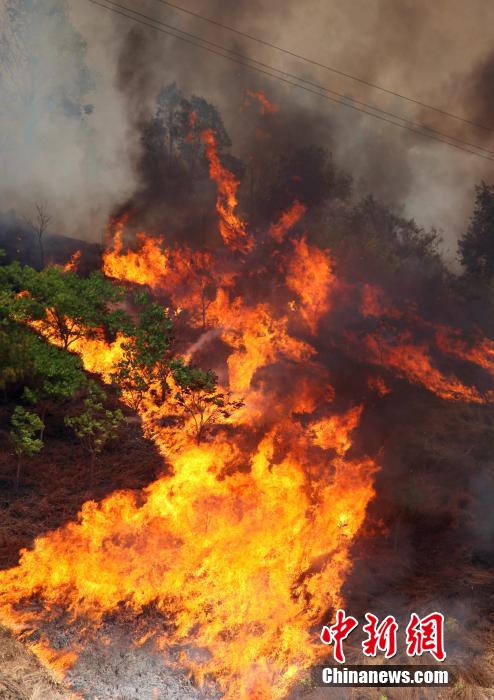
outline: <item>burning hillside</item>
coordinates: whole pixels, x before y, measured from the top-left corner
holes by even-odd
[[[295,199],[284,213],[263,231],[252,231],[237,209],[238,178],[221,162],[213,131],[205,128],[199,136],[217,192],[216,207],[221,244],[211,249],[187,247],[142,232],[126,235],[130,213],[111,222],[103,265],[105,275],[130,289],[149,288],[178,330],[179,349],[185,363],[208,365],[218,378],[217,388],[196,382],[182,387],[179,370],[151,378],[138,396],[123,384],[122,400],[138,411],[145,432],[158,446],[168,471],[140,492],[119,491],[100,502],[85,502],[78,519],[36,540],[32,549],[22,552],[19,565],[0,574],[2,620],[17,631],[36,628],[40,635],[34,649],[45,662],[76,679],[78,659],[109,619],[119,620],[137,648],[146,643],[189,674],[197,686],[229,698],[283,698],[304,672],[328,652],[319,640],[320,628],[344,602],[343,587],[352,569],[352,549],[361,535],[381,463],[382,445],[368,447],[359,427],[371,405],[405,382],[422,387],[444,401],[481,405],[492,401],[490,342],[483,338],[470,345],[455,328],[423,320],[413,308],[393,306],[378,288],[352,281],[347,271],[339,273],[332,253],[308,242],[303,220],[307,209]],[[96,330],[89,338],[80,333],[71,346],[89,369],[108,382],[129,341],[123,330],[113,341]],[[361,379],[345,388],[334,369],[343,364]],[[77,631],[61,651],[55,641],[61,624]],[[485,373],[481,381],[471,384],[465,362]],[[42,322],[31,324],[42,333]],[[149,620],[143,634],[142,618]]]

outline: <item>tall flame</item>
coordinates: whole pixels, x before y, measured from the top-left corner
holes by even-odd
[[[230,171],[223,166],[219,158],[215,133],[210,129],[205,129],[202,134],[202,140],[206,148],[206,153],[209,160],[209,170],[211,179],[217,184],[218,192],[216,207],[219,217],[219,229],[224,242],[233,250],[238,250],[245,253],[251,250],[254,246],[253,239],[247,231],[245,224],[235,212],[238,204],[237,197],[237,191],[240,183]]]
[[[222,343],[223,360],[210,353],[219,367],[222,386],[244,403],[201,444],[193,438],[190,419],[178,422],[172,394],[159,404],[152,385],[139,408],[143,427],[166,459],[170,470],[141,492],[115,492],[100,503],[85,502],[77,520],[36,540],[32,549],[22,551],[19,566],[0,573],[0,613],[10,626],[38,626],[43,637],[34,650],[46,661],[65,667],[77,663],[77,648],[62,657],[49,654],[49,623],[63,610],[70,612],[72,623],[81,622],[88,640],[107,614],[125,610],[136,614],[151,607],[156,617],[152,636],[157,650],[179,649],[179,664],[191,672],[198,683],[214,681],[226,698],[267,700],[284,697],[299,674],[326,652],[317,639],[320,625],[342,601],[342,586],[351,568],[350,549],[364,521],[367,507],[374,494],[373,477],[379,465],[354,447],[353,438],[365,413],[365,399],[352,402],[342,399],[337,410],[328,361],[323,362],[317,347],[320,324],[342,300],[330,253],[310,245],[305,237],[285,241],[289,230],[305,211],[297,202],[267,235],[267,246],[283,246],[273,258],[272,295],[259,296],[256,284],[264,270],[245,271],[238,255],[215,256],[209,252],[166,246],[165,240],[137,234],[137,250],[123,247],[124,218],[112,224],[113,240],[104,257],[104,272],[111,278],[146,286],[186,310],[197,337],[187,353],[214,340]],[[356,351],[370,363],[426,387],[445,400],[484,401],[479,391],[435,367],[427,345],[405,334],[378,332],[366,335]],[[207,130],[202,133],[212,179],[217,183],[219,230],[228,251],[249,253],[255,241],[236,212],[238,181],[220,162],[214,132]],[[88,369],[107,379],[122,353],[123,337],[110,344],[102,337],[73,343]],[[367,287],[359,299],[361,317],[368,325],[382,317],[400,319],[400,314],[385,305],[378,290]],[[492,370],[492,345],[481,346],[481,357],[445,331],[435,339],[446,351],[480,363],[488,350],[487,369]],[[370,376],[369,385],[383,397],[391,390],[382,377]],[[240,292],[251,278],[255,281],[245,294]]]
[[[245,402],[229,422],[238,432],[217,431],[208,441],[198,445],[184,423],[178,428],[163,419],[173,411],[170,400],[156,406],[152,387],[139,408],[144,428],[170,463],[172,475],[159,478],[140,494],[115,493],[100,503],[85,503],[78,520],[36,541],[32,550],[22,552],[19,566],[1,574],[0,610],[9,624],[43,624],[62,607],[89,629],[97,627],[105,614],[123,607],[138,612],[153,604],[158,616],[154,638],[157,648],[180,647],[180,664],[192,671],[198,682],[212,677],[227,698],[281,698],[301,671],[311,665],[323,652],[316,630],[331,609],[341,603],[341,587],[350,566],[349,549],[363,522],[377,465],[373,459],[351,455],[352,434],[357,428],[364,407],[356,405],[343,414],[330,409],[335,393],[313,346],[289,332],[290,318],[270,303],[249,301],[232,291],[233,274],[226,270],[208,306],[209,325],[215,327],[227,349],[225,385]],[[117,230],[112,246],[105,255],[104,267],[106,274],[174,294],[179,280],[195,280],[206,260],[192,254],[181,267],[176,261],[183,257],[142,233],[137,239],[139,251],[123,250],[122,230]],[[328,299],[335,282],[329,256],[300,240],[287,261],[286,294],[297,293],[300,317],[315,333],[319,317],[329,309]],[[107,377],[121,354],[121,337],[111,345],[99,338],[74,343],[88,368]],[[301,388],[275,380],[276,372],[290,366]],[[44,604],[41,612],[34,613],[28,603],[35,596]],[[208,650],[198,658],[191,648]],[[43,639],[44,659],[48,642]]]

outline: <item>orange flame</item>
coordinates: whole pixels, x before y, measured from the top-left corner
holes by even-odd
[[[77,250],[71,257],[69,261],[63,266],[63,271],[76,271],[79,266],[81,255],[81,251]]]
[[[374,361],[392,369],[412,383],[423,385],[430,391],[443,399],[451,401],[464,401],[481,404],[486,400],[477,389],[466,385],[453,375],[446,375],[434,366],[425,345],[416,345],[404,339],[402,343],[394,345],[382,338],[367,336],[365,341],[366,347],[371,353]]]
[[[107,276],[117,279],[144,285],[148,285],[155,289],[160,286],[161,281],[166,274],[169,267],[169,256],[162,251],[162,239],[148,237],[143,233],[137,233],[137,238],[139,245],[138,253],[128,249],[123,256],[122,229],[117,229],[114,236],[112,250],[105,252],[103,260],[103,271]]]
[[[289,288],[297,293],[301,302],[301,313],[312,333],[316,333],[320,318],[330,310],[330,292],[336,285],[336,279],[333,273],[332,261],[327,252],[308,244],[303,237],[300,241],[294,241],[294,253],[289,261],[286,279],[286,283]]]
[[[222,165],[218,155],[216,139],[212,129],[207,129],[202,134],[202,140],[206,147],[206,152],[209,162],[209,171],[211,179],[217,184],[218,192],[216,207],[219,217],[219,230],[225,244],[233,250],[237,250],[246,253],[253,249],[254,243],[242,219],[235,214],[238,203],[236,194],[240,183],[231,172]]]
[[[165,419],[175,416],[172,395],[157,406],[151,386],[139,409],[145,432],[152,438],[171,466],[173,476],[163,476],[139,494],[115,492],[100,504],[85,503],[78,520],[37,540],[32,550],[23,552],[19,566],[0,574],[0,610],[8,624],[42,624],[54,610],[67,609],[89,627],[98,625],[104,615],[122,606],[137,612],[152,604],[165,619],[173,621],[173,629],[157,622],[155,640],[158,648],[182,647],[181,662],[199,680],[213,677],[227,698],[282,698],[298,675],[325,652],[313,631],[341,600],[341,587],[350,566],[350,547],[363,522],[373,490],[376,463],[368,458],[346,458],[363,409],[361,405],[334,417],[329,407],[335,393],[313,347],[288,333],[288,318],[267,302],[249,304],[231,291],[232,275],[227,271],[210,303],[207,314],[229,351],[223,385],[244,398],[245,405],[205,442],[197,444],[189,433],[189,420],[176,424]],[[182,265],[172,249],[163,249],[163,243],[140,235],[138,252],[123,251],[121,227],[103,263],[107,275],[179,294],[175,285],[196,279],[207,260],[190,257]],[[288,261],[287,287],[300,297],[299,313],[315,332],[319,317],[330,308],[328,299],[335,282],[328,254],[299,241]],[[107,378],[121,355],[122,337],[110,344],[100,338],[76,341],[71,347],[82,355],[85,366]],[[268,382],[262,373],[287,366],[300,378],[300,387]],[[19,604],[35,595],[44,604],[41,614]],[[209,651],[200,659],[187,651],[192,647]]]
[[[331,404],[336,397],[327,368],[320,362],[316,346],[292,334],[293,327],[316,335],[340,288],[330,253],[308,244],[305,238],[285,242],[289,232],[306,211],[297,200],[268,231],[270,247],[279,244],[276,286],[283,303],[236,291],[256,270],[242,274],[243,256],[221,257],[183,247],[166,247],[164,239],[137,233],[135,249],[123,245],[126,215],[110,224],[111,245],[104,255],[103,269],[107,277],[147,286],[185,311],[196,335],[188,341],[187,354],[192,355],[211,334],[221,341],[224,358],[217,359],[222,388],[245,402],[198,444],[193,435],[192,418],[181,415],[173,399],[177,387],[170,378],[168,395],[159,402],[151,385],[138,409],[143,428],[167,460],[170,471],[138,493],[117,491],[100,503],[85,502],[77,520],[36,540],[32,549],[22,551],[19,566],[0,572],[0,613],[9,627],[37,626],[48,639],[48,626],[62,609],[84,625],[88,637],[108,613],[141,612],[145,606],[155,609],[155,632],[135,635],[137,646],[153,638],[157,649],[180,649],[180,662],[200,683],[212,678],[226,698],[267,700],[285,697],[299,674],[327,652],[316,636],[319,626],[342,600],[342,586],[351,567],[351,548],[363,524],[374,490],[375,460],[359,454],[352,442],[366,408],[361,404],[336,412]],[[425,345],[403,335],[393,338],[368,335],[363,343],[370,362],[425,387],[445,400],[484,402],[478,390],[437,369]],[[219,232],[229,251],[249,253],[255,242],[237,211],[239,180],[221,163],[214,131],[202,131],[211,180],[216,183]],[[70,348],[81,355],[86,368],[107,381],[122,355],[123,336],[110,343],[101,336],[76,340]],[[476,363],[494,373],[494,342],[485,340],[470,348],[450,329],[439,329],[435,343],[444,352]],[[402,319],[375,287],[364,285],[360,310],[368,325],[381,316]],[[62,672],[77,666],[77,648],[60,656],[43,637],[34,649],[42,660]],[[367,385],[382,395],[390,391],[381,377],[371,377]],[[274,108],[261,93],[248,93],[272,113]],[[197,125],[194,113],[189,114],[191,136]]]
[[[246,90],[245,93],[247,98],[251,98],[259,103],[261,107],[261,112],[264,114],[272,114],[277,113],[278,109],[277,105],[271,103],[264,93],[258,91]],[[248,100],[246,100],[246,104],[248,104]]]
[[[436,331],[436,342],[438,347],[444,354],[453,356],[480,366],[484,369],[492,376],[494,376],[494,341],[484,337],[480,337],[477,343],[469,344],[462,339],[459,332],[454,329],[441,326]]]
[[[301,219],[307,208],[297,200],[295,200],[289,209],[281,215],[279,221],[271,226],[269,230],[269,234],[277,243],[281,243],[287,232]]]

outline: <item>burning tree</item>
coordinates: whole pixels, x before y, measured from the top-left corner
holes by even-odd
[[[123,356],[112,375],[113,379],[120,391],[128,397],[134,410],[138,409],[146,392],[154,385],[158,386],[162,401],[167,390],[167,379],[171,371],[173,335],[173,324],[166,310],[157,303],[153,303],[148,295],[144,293],[136,293],[134,299],[139,308],[139,313],[137,322],[120,326],[125,332],[127,339],[123,346]]]
[[[27,309],[30,321],[48,339],[67,350],[76,340],[96,335],[104,328],[115,322],[115,317],[121,316],[119,312],[111,312],[109,306],[122,298],[122,291],[114,285],[99,272],[93,272],[86,278],[78,276],[73,270],[62,270],[56,267],[47,267],[39,273],[27,266],[14,270],[17,274],[17,284],[27,296],[29,300]]]
[[[233,399],[231,391],[224,391],[219,388],[217,382],[217,377],[212,370],[205,371],[191,365],[183,365],[176,368],[173,374],[178,390],[175,394],[175,399],[186,415],[191,416],[194,427],[194,435],[198,444],[203,440],[208,430],[215,424],[228,420],[233,413],[244,405],[243,401]]]
[[[442,401],[482,404],[488,398],[441,367],[436,358],[440,351],[431,321],[377,303],[364,313],[359,285],[334,271],[331,253],[291,228],[305,209],[320,206],[330,189],[338,191],[324,154],[315,152],[291,158],[286,170],[289,197],[280,190],[275,209],[291,206],[265,236],[256,236],[238,214],[238,179],[228,170],[212,129],[205,135],[199,122],[195,138],[203,138],[212,178],[218,189],[217,206],[223,249],[218,257],[223,274],[209,313],[227,357],[218,352],[215,360],[235,393],[218,385],[217,375],[174,357],[171,322],[165,310],[145,298],[137,299],[140,317],[119,327],[127,336],[116,372],[112,345],[99,336],[90,347],[73,343],[88,367],[96,347],[103,357],[102,377],[112,376],[122,387],[123,400],[134,407],[171,467],[138,497],[121,492],[83,509],[80,521],[38,539],[33,548],[24,552],[19,567],[0,573],[0,609],[8,620],[49,617],[57,606],[70,605],[76,620],[88,627],[105,612],[124,610],[141,613],[144,605],[153,605],[167,620],[166,642],[181,648],[186,666],[199,678],[213,678],[225,697],[286,697],[298,674],[321,658],[312,632],[344,597],[343,585],[352,568],[353,544],[369,514],[367,507],[375,495],[378,445],[365,438],[368,428],[358,432],[361,416],[369,418],[377,397],[369,401],[366,374],[381,365],[389,377],[396,376],[434,394]],[[188,268],[171,265],[178,248],[162,250],[156,239],[141,233],[139,252],[113,249],[113,256],[129,263],[118,278],[130,284],[145,284],[177,306],[177,289],[191,293]],[[398,261],[435,259],[435,237],[391,219],[383,235],[378,208],[371,202],[354,216],[370,222],[367,229],[355,227],[385,266],[404,269]],[[116,433],[121,417],[104,407],[103,397],[96,390],[85,399],[83,412],[66,420],[93,460]],[[489,353],[452,344],[446,352],[494,372]],[[214,427],[226,423],[243,404],[237,395],[247,396],[238,431],[205,440]],[[345,413],[335,413],[334,398],[346,400],[349,391],[362,393]],[[187,419],[173,424],[159,421],[172,405]],[[47,605],[31,613],[20,608],[33,593]],[[160,407],[154,400],[156,387],[170,394]],[[193,647],[209,650],[198,659],[186,653]],[[312,184],[308,163],[320,163]],[[181,438],[189,427],[196,441]],[[189,250],[183,247],[183,259],[189,262]],[[321,180],[325,187],[311,188]]]

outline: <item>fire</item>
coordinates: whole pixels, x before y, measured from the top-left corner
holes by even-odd
[[[334,415],[322,420],[316,422],[311,425],[314,443],[324,449],[328,449],[333,448],[338,455],[343,455],[349,450],[352,445],[349,435],[358,425],[363,408],[361,405],[351,409],[346,413],[342,415]]]
[[[157,649],[181,648],[180,664],[190,670],[198,682],[213,678],[226,698],[280,698],[286,695],[297,676],[323,653],[317,634],[318,626],[341,601],[341,588],[351,564],[349,550],[365,518],[367,505],[373,496],[373,477],[378,467],[374,460],[351,454],[352,437],[365,408],[360,405],[340,414],[330,408],[335,396],[327,371],[311,344],[291,334],[288,316],[273,303],[248,300],[234,291],[235,267],[220,266],[209,253],[181,255],[179,249],[165,248],[163,241],[139,235],[136,251],[123,249],[121,226],[104,258],[104,271],[118,280],[148,285],[157,293],[188,301],[191,318],[200,329],[200,315],[192,317],[192,304],[200,304],[200,296],[190,293],[206,268],[217,271],[207,280],[217,288],[207,307],[208,322],[228,349],[223,384],[246,404],[228,422],[234,432],[219,431],[198,445],[185,425],[170,427],[163,419],[173,413],[170,398],[157,406],[150,389],[139,410],[144,429],[167,459],[172,472],[149,485],[141,494],[116,492],[101,503],[87,502],[77,520],[37,540],[32,550],[22,552],[19,566],[1,573],[0,611],[10,625],[44,625],[62,608],[89,630],[96,629],[106,614],[124,607],[137,613],[147,606],[154,606],[157,615],[154,639]],[[294,242],[291,254],[286,259],[286,295],[296,292],[299,302],[294,312],[316,333],[319,318],[331,308],[329,297],[336,282],[328,253],[312,248],[304,239]],[[76,340],[70,349],[81,354],[85,367],[107,378],[121,355],[122,337],[111,343],[102,338]],[[291,371],[299,382],[278,382],[275,373]],[[28,603],[33,597],[42,602],[42,611],[34,612]],[[38,649],[46,663],[49,634]],[[208,650],[201,658],[190,652],[191,648]]]
[[[366,346],[375,362],[392,369],[412,383],[422,385],[442,399],[452,401],[464,401],[481,404],[486,400],[477,389],[466,385],[453,375],[446,375],[434,366],[426,346],[413,344],[405,338],[399,344],[394,344],[383,338],[368,336],[366,340]]]
[[[107,276],[117,279],[144,285],[148,285],[152,288],[159,287],[161,280],[166,274],[169,267],[169,259],[167,254],[162,251],[162,239],[155,239],[148,237],[143,233],[138,233],[136,237],[139,245],[139,251],[127,250],[125,256],[122,255],[123,247],[122,237],[124,232],[119,227],[114,234],[112,249],[106,252],[104,256],[103,271]]]
[[[46,642],[41,641],[31,645],[31,649],[45,666],[49,667],[55,676],[59,681],[63,680],[68,670],[70,670],[74,664],[77,658],[77,654],[73,651],[63,652],[53,650]]]
[[[269,229],[269,234],[277,243],[281,243],[287,232],[301,219],[307,208],[296,199],[288,210],[282,214],[278,222],[272,225]]]
[[[63,266],[64,271],[75,271],[78,269],[80,261],[81,255],[81,251],[77,250],[71,257],[69,261]]]
[[[260,91],[245,90],[246,98],[250,98],[257,101],[261,107],[261,112],[264,114],[275,114],[278,110],[278,106],[274,104],[267,98],[265,94]],[[248,104],[250,100],[246,99],[246,104]]]
[[[479,337],[477,343],[473,344],[469,344],[462,339],[460,334],[457,330],[442,326],[436,329],[436,341],[437,345],[444,354],[453,356],[480,366],[484,369],[492,376],[494,376],[494,341],[484,337]]]
[[[267,305],[260,304],[252,308],[245,308],[241,298],[237,297],[231,303],[225,291],[220,290],[211,308],[211,313],[222,329],[222,339],[235,350],[228,358],[229,384],[234,391],[243,392],[249,388],[256,371],[264,366],[274,362],[280,354],[297,362],[308,358],[315,352],[310,346],[286,333],[287,317],[275,318]]]
[[[330,310],[330,292],[336,284],[336,279],[333,273],[332,262],[327,252],[307,244],[306,240],[303,238],[298,241],[294,241],[294,253],[289,261],[286,279],[286,285],[298,295],[301,303],[301,314],[313,334],[317,333],[318,320]]]
[[[101,338],[80,338],[74,341],[72,346],[73,351],[81,355],[84,361],[84,367],[89,372],[100,375],[104,382],[110,382],[110,373],[116,366],[123,356],[123,351],[122,346],[125,341],[125,336],[118,334],[116,339],[112,344]]]
[[[217,184],[218,192],[216,207],[219,217],[219,231],[225,243],[233,250],[237,250],[246,253],[253,249],[254,243],[252,238],[246,229],[245,222],[234,212],[238,205],[237,196],[237,191],[240,184],[236,177],[227,169],[221,163],[218,153],[216,139],[214,133],[210,128],[202,132],[202,140],[206,148],[206,152],[209,162],[209,170],[211,179]]]
[[[216,206],[225,249],[220,254],[166,246],[165,239],[137,233],[135,249],[123,246],[125,217],[111,224],[113,239],[104,256],[104,274],[122,282],[149,286],[157,298],[185,310],[194,335],[185,352],[190,356],[213,340],[221,342],[222,354],[211,351],[223,387],[244,404],[201,443],[194,439],[190,417],[179,424],[167,419],[179,417],[173,404],[173,390],[159,403],[151,385],[138,410],[144,430],[167,460],[169,471],[139,493],[115,492],[100,503],[85,502],[77,520],[36,540],[32,549],[22,551],[19,566],[0,573],[0,613],[12,628],[36,626],[43,637],[34,649],[47,664],[76,668],[78,648],[65,655],[51,654],[49,627],[61,610],[70,614],[71,623],[83,625],[88,642],[106,616],[124,611],[137,614],[152,608],[156,620],[151,636],[157,650],[179,649],[179,665],[191,672],[198,683],[214,682],[225,698],[267,700],[285,697],[300,674],[327,652],[317,639],[321,625],[342,602],[342,586],[351,569],[351,550],[366,517],[378,464],[359,450],[354,439],[365,416],[366,404],[336,396],[330,363],[317,350],[321,320],[331,316],[342,287],[329,252],[308,244],[306,237],[284,240],[306,209],[297,201],[268,232],[266,258],[257,270],[246,269],[246,256],[256,245],[244,221],[236,214],[239,182],[220,162],[213,131],[202,132],[212,178],[219,188]],[[483,402],[480,391],[437,369],[425,345],[402,333],[392,337],[378,332],[363,339],[366,360],[433,392],[445,400]],[[75,340],[70,349],[80,354],[86,368],[107,380],[121,357],[123,336],[110,343],[102,336]],[[367,287],[355,313],[368,325],[383,315],[401,318],[387,309],[378,290]],[[436,339],[451,351],[480,363],[479,357],[457,340],[443,335]],[[369,385],[382,395],[390,390],[381,377],[369,378]],[[136,632],[135,644],[142,644],[143,635]]]
[[[369,388],[377,393],[381,397],[383,397],[391,392],[391,390],[385,381],[381,376],[377,375],[368,378],[367,384]]]
[[[249,472],[238,471],[224,479],[217,478],[239,459],[238,449],[225,443],[190,447],[174,460],[175,477],[161,479],[146,489],[144,503],[138,504],[132,494],[115,494],[100,504],[86,503],[78,521],[37,541],[33,550],[24,552],[19,567],[2,575],[3,590],[19,599],[35,594],[43,600],[46,609],[63,605],[75,616],[83,615],[97,623],[105,613],[123,605],[137,612],[151,603],[165,616],[174,620],[174,633],[165,642],[207,648],[213,656],[201,664],[183,652],[183,660],[199,678],[212,673],[229,697],[254,697],[257,677],[270,689],[267,697],[283,697],[297,670],[313,662],[320,652],[310,632],[327,608],[339,604],[339,590],[348,562],[348,545],[362,523],[375,464],[335,460],[333,478],[315,483],[317,493],[308,496],[309,485],[298,446],[279,461],[274,457],[275,433],[266,435],[251,452]],[[297,430],[293,438],[303,439],[303,434]]]

